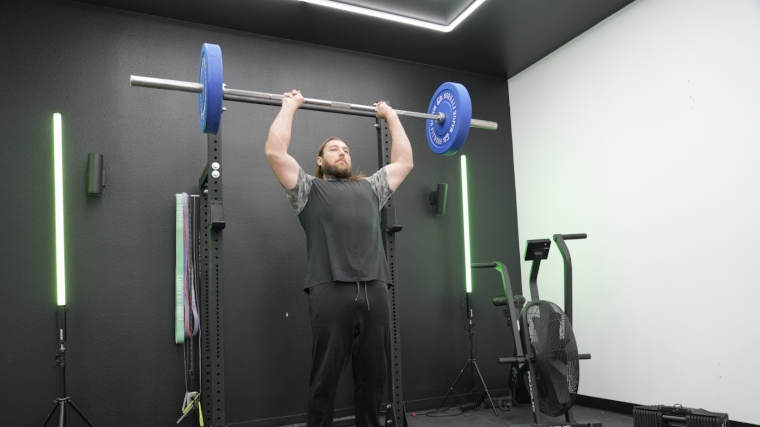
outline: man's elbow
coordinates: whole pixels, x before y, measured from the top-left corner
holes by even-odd
[[[404,175],[408,174],[413,168],[414,167],[413,160],[410,156],[409,158],[404,158],[393,160],[392,159],[392,163],[396,164],[399,169],[399,170],[404,172]]]
[[[409,174],[413,168],[414,166],[413,161],[410,159],[409,161],[402,164],[405,173],[404,174],[405,176]]]
[[[270,162],[275,161],[282,158],[287,153],[282,150],[268,145],[265,148],[265,154],[267,158]]]

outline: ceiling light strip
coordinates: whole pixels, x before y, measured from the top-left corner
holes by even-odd
[[[298,0],[301,1],[337,9],[393,21],[406,24],[434,30],[442,32],[450,32],[455,28],[476,9],[486,1],[484,0],[477,0],[473,3],[448,25],[442,25],[416,19],[389,13],[347,4],[330,0]]]

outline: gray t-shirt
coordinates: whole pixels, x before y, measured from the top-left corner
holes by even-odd
[[[304,289],[327,282],[338,281],[352,282],[378,280],[391,284],[391,280],[382,240],[382,232],[380,226],[380,211],[392,194],[387,178],[386,170],[383,168],[371,176],[357,181],[329,180],[318,179],[299,169],[298,182],[294,188],[285,190],[287,196],[297,214],[306,233],[308,266]]]

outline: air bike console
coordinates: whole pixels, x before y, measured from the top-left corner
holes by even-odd
[[[550,239],[528,240],[524,261],[531,261],[530,288],[531,298],[527,303],[524,297],[513,293],[505,265],[499,262],[471,264],[473,268],[493,268],[501,273],[505,296],[494,298],[493,305],[506,305],[507,324],[511,327],[515,345],[515,356],[498,359],[500,364],[511,364],[511,395],[499,404],[504,410],[519,402],[521,395],[520,385],[524,384],[532,407],[533,421],[529,426],[544,427],[564,427],[575,426],[602,427],[599,421],[575,421],[572,411],[579,385],[579,359],[591,359],[590,354],[579,354],[572,328],[572,264],[570,254],[565,241],[575,239],[585,239],[587,234],[554,234],[554,239],[564,260],[565,311],[555,304],[539,298],[537,279],[541,260],[547,259],[551,245]],[[555,419],[564,416],[564,421]],[[543,418],[542,414],[552,418]]]

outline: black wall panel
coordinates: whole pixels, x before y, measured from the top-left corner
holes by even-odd
[[[183,191],[197,194],[197,182],[206,162],[205,136],[198,132],[196,95],[129,87],[130,74],[196,81],[200,48],[204,41],[219,44],[223,49],[225,80],[229,87],[271,92],[299,89],[308,97],[369,104],[381,98],[402,109],[426,111],[433,92],[444,81],[462,82],[471,92],[475,118],[500,122],[498,131],[472,130],[462,151],[469,159],[473,261],[504,261],[515,284],[520,275],[507,81],[396,60],[67,2],[32,1],[7,5],[0,16],[4,53],[0,75],[3,88],[0,115],[3,200],[0,212],[0,323],[1,425],[41,424],[59,393],[59,370],[55,365],[55,278],[52,113],[63,114],[69,326],[67,378],[68,394],[96,425],[173,425],[177,419],[184,390],[181,346],[173,344],[174,194]],[[305,271],[304,233],[266,161],[262,146],[278,108],[227,102],[223,121],[225,213],[225,384],[227,422],[234,423],[304,413],[310,360],[310,335],[306,296],[301,289]],[[464,304],[464,269],[459,156],[437,156],[428,151],[423,120],[402,118],[415,150],[415,169],[394,196],[398,223],[405,227],[396,237],[404,401],[428,407],[444,394],[468,357]],[[374,119],[301,110],[296,117],[291,153],[311,174],[319,143],[332,134],[343,137],[351,146],[354,166],[369,174],[378,169]],[[475,353],[490,389],[506,387],[506,370],[495,361],[511,352],[510,337],[500,310],[489,303],[502,289],[496,271],[474,271]],[[94,152],[104,155],[106,185],[101,198],[86,195],[87,154]],[[427,197],[439,181],[449,183],[447,214],[434,216]],[[338,408],[351,407],[350,376],[345,376]]]

